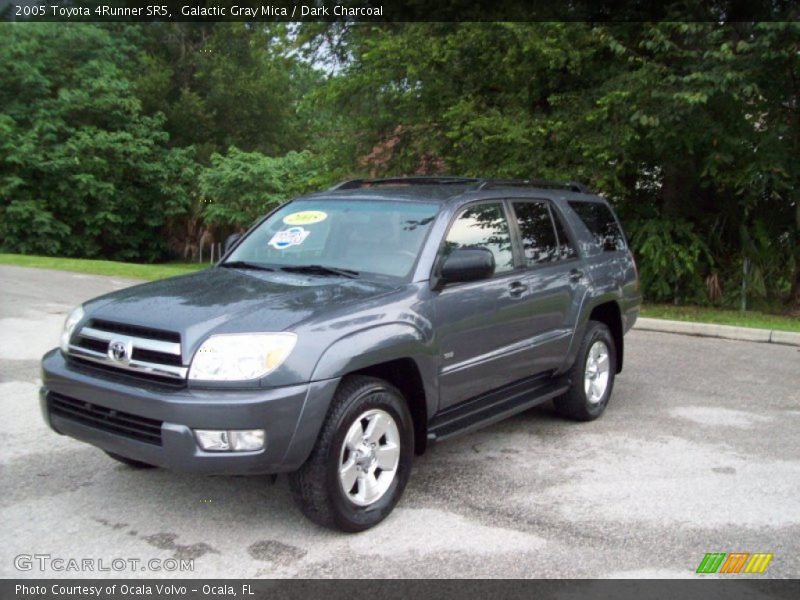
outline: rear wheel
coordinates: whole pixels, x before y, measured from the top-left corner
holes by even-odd
[[[140,469],[149,469],[156,468],[156,466],[151,464],[132,459],[110,452],[106,451],[106,454],[113,459],[117,461],[133,468]]]
[[[289,477],[293,497],[305,515],[318,524],[351,532],[362,531],[377,524],[389,514],[401,496],[409,477],[413,450],[413,425],[406,401],[398,390],[383,380],[355,375],[345,380],[337,392],[314,449],[305,464]]]
[[[596,321],[589,321],[576,360],[569,373],[570,388],[564,395],[555,399],[554,404],[559,415],[575,420],[584,421],[594,420],[604,412],[612,393],[616,369],[616,352],[613,338],[606,324]]]

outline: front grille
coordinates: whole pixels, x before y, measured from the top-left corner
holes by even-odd
[[[90,427],[153,445],[161,446],[161,426],[163,422],[107,408],[52,392],[48,395],[48,403],[51,414]]]
[[[90,319],[77,333],[70,344],[69,353],[72,359],[85,365],[90,364],[107,372],[125,374],[161,383],[166,381],[179,385],[184,385],[188,368],[183,365],[180,333],[99,319]],[[119,353],[111,352],[112,347],[122,349]]]
[[[186,380],[140,373],[115,367],[93,360],[87,360],[71,355],[68,359],[72,368],[96,378],[101,378],[108,381],[117,382],[123,381],[138,385],[154,386],[157,390],[166,387],[176,389],[185,388]]]
[[[180,335],[175,332],[152,328],[115,322],[99,319],[91,319],[86,326],[106,331],[130,336],[158,340],[168,342],[180,343]]]
[[[87,337],[80,336],[75,340],[75,344],[80,347],[92,350],[96,352],[106,354],[108,350],[109,342],[105,341],[97,340]]]
[[[134,347],[132,355],[133,359],[154,363],[178,366],[182,366],[182,361],[181,356],[167,353],[138,348]]]

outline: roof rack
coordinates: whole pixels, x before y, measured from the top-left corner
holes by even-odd
[[[345,181],[333,187],[328,191],[377,187],[393,185],[431,185],[474,184],[476,191],[487,189],[503,187],[524,187],[554,189],[562,189],[582,193],[590,193],[588,187],[581,183],[573,181],[564,182],[538,179],[489,179],[447,176],[411,176],[376,179],[356,179]]]
[[[589,188],[581,183],[573,181],[562,182],[549,180],[531,179],[489,179],[481,181],[477,189],[479,190],[488,189],[496,187],[527,187],[553,189],[562,189],[582,193],[589,193]]]
[[[355,179],[342,182],[332,187],[329,191],[376,187],[387,185],[439,185],[462,184],[479,184],[482,180],[474,178],[446,176],[413,176],[411,177],[398,177],[378,179]]]

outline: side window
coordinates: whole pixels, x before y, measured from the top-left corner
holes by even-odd
[[[468,207],[461,213],[453,223],[445,239],[445,244],[443,253],[445,257],[456,248],[465,247],[485,247],[493,253],[495,261],[495,272],[499,273],[514,269],[512,247],[509,227],[501,203],[486,203]]]
[[[562,220],[562,218],[554,208],[551,211],[553,218],[559,243],[559,259],[562,260],[577,258],[577,251],[566,232]]]
[[[513,206],[520,229],[526,264],[528,266],[552,262],[558,259],[558,243],[548,207],[544,202],[514,202]]]
[[[622,250],[627,247],[621,231],[608,206],[600,202],[570,201],[569,205],[578,215],[589,230],[597,244],[607,251]]]

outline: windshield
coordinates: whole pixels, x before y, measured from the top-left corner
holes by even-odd
[[[336,273],[318,268],[345,270],[350,275],[378,275],[403,278],[409,275],[431,224],[438,212],[438,204],[429,203],[386,201],[332,200],[308,199],[288,203],[275,212],[246,237],[225,262],[266,266],[277,269],[296,270],[307,266],[306,272],[319,275]]]

